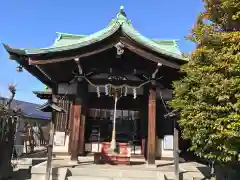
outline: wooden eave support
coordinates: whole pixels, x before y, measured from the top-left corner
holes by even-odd
[[[160,63],[166,66],[176,69],[180,69],[180,66],[178,64],[170,62],[162,58],[156,56],[151,53],[148,52],[140,48],[136,47],[136,45],[129,40],[125,38],[121,38],[121,40],[120,40],[124,45],[124,47],[129,49],[131,51],[145,58],[153,61],[157,63]]]
[[[25,55],[23,56],[24,55],[9,54],[9,59],[14,60],[21,66],[25,69],[40,81],[44,84],[45,84],[51,87],[53,86],[54,82],[52,81],[47,77],[46,76],[41,70],[34,66],[29,66],[29,57],[28,59]]]
[[[29,65],[33,65],[39,72],[40,70],[41,75],[42,74],[48,79],[55,84],[56,84],[58,83],[54,80],[52,80],[54,79],[47,74],[49,73],[47,73],[38,65],[36,65],[30,64],[31,60],[31,57],[28,57],[27,60],[29,64]]]
[[[61,58],[55,58],[51,59],[43,60],[38,59],[38,60],[31,58],[29,60],[29,65],[37,65],[46,64],[55,63],[59,62],[72,60],[77,59],[83,58],[89,56],[97,54],[107,50],[113,48],[116,43],[114,43],[103,47],[90,52],[85,53],[78,55],[74,56],[70,56]]]
[[[36,68],[48,79],[55,84],[57,84],[57,82],[56,81],[51,78],[53,77],[51,77],[40,67],[38,66],[40,65],[35,65]]]

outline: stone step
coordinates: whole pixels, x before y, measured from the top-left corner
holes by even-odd
[[[182,178],[179,179],[188,180],[205,180],[206,178],[202,175],[198,174],[200,173],[188,172],[186,172],[182,174]],[[174,180],[175,178],[175,176],[173,172],[165,172],[165,177],[166,175],[167,180]]]
[[[142,179],[136,178],[127,178],[121,177],[123,178],[119,177],[102,177],[86,176],[71,176],[66,179],[68,180],[166,180],[166,179],[150,178],[140,178]]]
[[[86,176],[71,176],[66,178],[68,179],[66,180],[112,180],[112,178],[110,177],[100,177]]]
[[[98,177],[123,178],[123,179],[126,178],[145,179],[158,179],[156,178],[163,179],[164,177],[164,173],[162,172],[156,171],[140,170],[128,169],[130,170],[124,169],[116,169],[98,168],[69,168],[70,173],[73,177],[76,176],[93,176]]]

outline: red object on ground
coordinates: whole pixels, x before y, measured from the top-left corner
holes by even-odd
[[[130,149],[128,145],[128,143],[117,143],[117,151],[115,152],[112,151],[109,142],[104,142],[102,143],[101,154],[102,158],[101,158],[104,163],[115,164],[130,164],[130,153],[131,155]]]

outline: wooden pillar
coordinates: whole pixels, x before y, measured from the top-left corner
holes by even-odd
[[[87,110],[85,105],[83,106],[82,107],[82,111],[80,123],[80,130],[79,145],[79,155],[84,155],[85,151],[85,122]]]
[[[74,161],[78,160],[79,147],[80,129],[81,118],[82,102],[80,97],[76,97],[76,98],[73,103],[72,108],[72,117],[71,121],[72,121],[71,133],[70,137],[71,135],[70,141],[72,141],[71,144],[71,160],[75,160]]]
[[[71,154],[71,150],[72,138],[72,129],[73,125],[72,127],[73,121],[73,103],[74,105],[73,101],[74,102],[71,98],[71,102],[69,107],[69,111],[68,124],[68,130],[69,140],[68,149],[68,153]]]
[[[156,152],[155,154],[156,148],[156,92],[155,88],[151,88],[149,91],[148,108],[148,132],[147,157],[147,163],[150,164],[155,164]]]

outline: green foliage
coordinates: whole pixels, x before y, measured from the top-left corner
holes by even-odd
[[[182,129],[183,138],[191,140],[192,144],[190,150],[195,152],[199,156],[209,159],[216,160],[222,162],[230,162],[240,151],[240,31],[240,0],[203,0],[205,7],[205,12],[200,13],[196,24],[192,30],[188,39],[196,43],[197,47],[192,53],[189,58],[189,63],[183,66],[180,70],[187,75],[182,79],[174,83],[174,99],[169,103],[172,107],[181,111],[181,116],[179,123]]]

